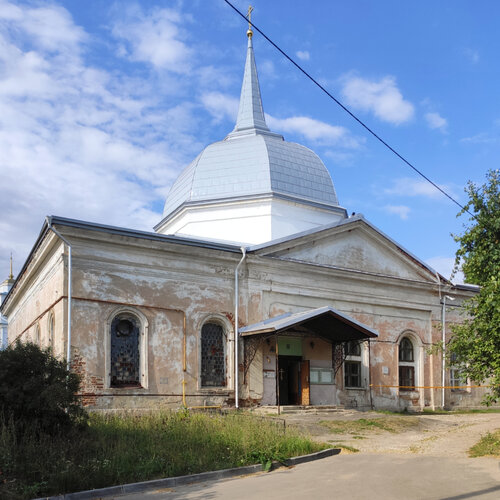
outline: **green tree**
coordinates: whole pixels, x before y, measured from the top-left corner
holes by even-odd
[[[54,433],[62,427],[70,424],[84,415],[76,395],[80,382],[79,376],[68,371],[65,362],[57,359],[51,353],[51,349],[41,349],[33,343],[22,343],[18,342],[14,345],[0,352],[0,419],[7,421],[12,419],[16,427],[20,431],[27,425],[37,425],[42,431]]]
[[[466,283],[473,283],[481,286],[479,293],[464,304],[466,316],[462,324],[453,327],[454,334],[448,346],[448,351],[456,356],[455,364],[459,364],[463,376],[480,383],[487,381],[494,386],[484,402],[488,404],[500,400],[500,170],[490,170],[487,174],[487,182],[480,187],[469,181],[465,191],[469,197],[468,202],[458,216],[468,212],[472,215],[462,235],[454,236],[459,245],[456,257],[456,269],[461,264]]]

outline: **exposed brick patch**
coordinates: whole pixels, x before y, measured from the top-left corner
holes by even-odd
[[[83,406],[96,406],[97,402],[97,396],[104,388],[104,382],[103,378],[88,373],[86,369],[86,360],[81,355],[77,349],[75,349],[72,355],[71,368],[72,371],[81,376],[81,401]]]
[[[229,312],[223,312],[222,314],[226,317],[233,326],[234,328],[234,317],[233,313]],[[242,324],[241,326],[243,326]]]

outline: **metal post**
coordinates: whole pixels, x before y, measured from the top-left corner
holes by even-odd
[[[369,338],[368,341],[368,369],[369,387],[370,405],[372,410],[374,409],[373,402],[372,392],[371,375],[371,342]]]

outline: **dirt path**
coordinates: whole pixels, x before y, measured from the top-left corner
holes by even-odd
[[[313,414],[297,414],[283,415],[288,425],[295,426],[308,433],[316,440],[355,448],[364,453],[384,453],[417,454],[430,456],[467,457],[469,448],[479,441],[483,435],[500,428],[500,413],[431,415],[433,414],[389,415],[373,412],[341,411],[343,412]]]

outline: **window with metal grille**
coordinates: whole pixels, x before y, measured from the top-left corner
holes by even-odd
[[[226,386],[226,376],[225,345],[224,341],[225,337],[223,328],[219,324],[213,323],[207,323],[203,325],[201,333],[201,387],[221,387]]]
[[[399,366],[399,382],[400,390],[414,390],[415,384],[415,370],[413,366]]]
[[[353,387],[357,388],[361,387],[361,361],[346,361],[344,364],[344,387]]]
[[[110,383],[111,387],[140,387],[139,368],[139,335],[140,329],[138,319],[129,314],[121,314],[114,318],[111,324],[111,379]]]

